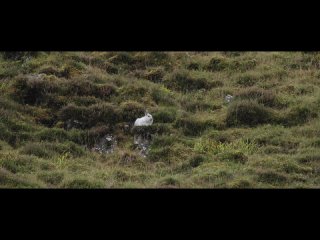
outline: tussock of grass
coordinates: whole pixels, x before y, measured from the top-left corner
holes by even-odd
[[[239,126],[243,125],[254,126],[260,124],[268,123],[272,123],[274,120],[274,114],[271,109],[270,109],[259,103],[255,101],[245,100],[239,100],[230,105],[227,116],[226,121],[226,122],[228,126]]]

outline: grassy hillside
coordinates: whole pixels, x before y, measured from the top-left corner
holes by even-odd
[[[5,188],[204,188],[311,188],[320,186],[320,54],[310,52],[18,52],[0,53],[0,187]],[[143,116],[146,109],[151,113],[154,119],[153,125],[144,130],[153,136],[147,157],[142,156],[134,145],[134,130],[132,126],[136,118]],[[117,144],[113,152],[102,154],[92,149],[106,133],[116,137]],[[230,103],[225,102],[224,98],[228,93],[235,97]]]

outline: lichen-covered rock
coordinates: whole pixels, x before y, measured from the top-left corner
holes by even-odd
[[[233,99],[233,96],[229,94],[225,96],[225,101],[226,103],[230,103]]]
[[[83,123],[77,120],[74,120],[70,119],[65,122],[65,126],[64,126],[66,130],[69,130],[73,128],[79,128],[83,127]]]
[[[146,157],[148,154],[149,148],[151,144],[152,139],[152,135],[150,134],[144,134],[140,135],[136,134],[138,135],[134,135],[134,144],[139,151],[142,156]]]
[[[152,130],[152,126],[134,126],[132,130],[132,132],[134,135],[134,145],[137,150],[139,150],[140,154],[145,157],[147,156],[149,149],[149,148],[151,144],[153,131]]]
[[[110,134],[103,136],[98,143],[91,149],[94,151],[96,151],[102,154],[103,153],[112,153],[115,149],[117,145],[117,141],[114,136],[113,136]]]

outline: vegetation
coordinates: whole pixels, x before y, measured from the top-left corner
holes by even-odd
[[[320,53],[292,52],[1,52],[0,57],[0,188],[318,188],[320,184],[320,149]],[[152,139],[147,156],[142,156],[132,143],[136,133],[151,135]],[[113,152],[101,153],[93,150],[105,135],[113,135],[118,142]],[[150,127],[132,127],[135,119],[143,116],[147,109],[152,115],[154,122]],[[234,97],[228,104],[224,98],[228,93]]]

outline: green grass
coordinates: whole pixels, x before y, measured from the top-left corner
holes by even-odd
[[[8,52],[0,54],[0,188],[297,188],[318,188],[320,184],[320,116],[319,53],[285,52],[49,52]],[[134,133],[152,133],[152,140],[148,157],[142,157],[134,147],[133,140]],[[105,134],[112,134],[117,140],[117,146],[112,154],[100,154],[90,150]],[[135,119],[144,115],[146,109],[153,115],[154,124],[146,128],[132,128]],[[223,98],[228,94],[235,96],[231,103],[226,103]]]

